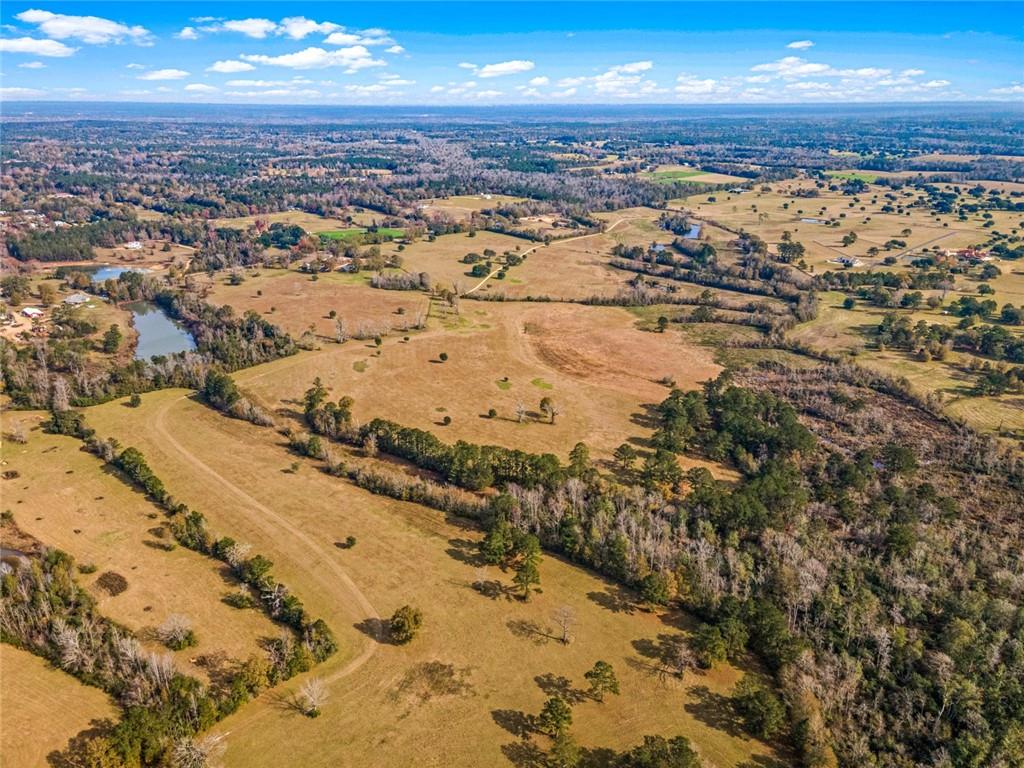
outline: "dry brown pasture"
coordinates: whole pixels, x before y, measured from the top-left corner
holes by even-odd
[[[370,273],[345,274],[336,272],[320,274],[315,282],[310,275],[293,270],[260,269],[245,272],[245,282],[235,287],[219,276],[208,282],[211,290],[207,300],[216,305],[229,304],[240,313],[253,310],[297,337],[312,326],[316,334],[333,339],[336,328],[335,320],[328,316],[332,310],[346,323],[349,333],[355,332],[362,323],[397,327],[420,312],[426,313],[429,301],[427,294],[414,291],[392,291],[369,288]],[[397,314],[401,308],[405,310],[405,316]]]
[[[24,446],[5,440],[3,451],[4,470],[19,472],[17,479],[1,480],[5,509],[11,510],[20,529],[41,541],[70,553],[79,565],[95,565],[94,573],[80,575],[79,580],[96,599],[99,612],[135,631],[147,646],[165,653],[154,630],[173,613],[190,618],[199,644],[174,654],[176,665],[192,674],[205,674],[192,660],[220,654],[241,660],[259,651],[258,640],[278,635],[281,630],[258,610],[239,610],[226,605],[221,598],[239,587],[222,564],[177,545],[169,552],[160,547],[173,542],[173,536],[163,526],[164,513],[114,475],[96,457],[82,450],[79,440],[44,433],[38,427],[41,415],[22,413],[5,417],[5,425],[24,422],[29,440]],[[114,596],[97,582],[108,571],[126,578],[128,589]],[[128,434],[124,444],[133,444]],[[129,412],[121,403],[115,406]]]
[[[176,495],[205,513],[216,530],[228,531],[270,557],[280,578],[291,586],[313,612],[324,617],[338,636],[341,652],[309,674],[326,680],[330,696],[319,719],[309,719],[296,712],[291,698],[306,676],[268,693],[217,726],[228,737],[227,765],[390,766],[501,766],[548,744],[534,736],[535,747],[519,738],[522,723],[556,690],[577,697],[584,671],[600,658],[614,664],[623,694],[600,703],[582,699],[574,708],[574,733],[584,746],[622,749],[638,742],[643,734],[687,735],[712,767],[738,766],[756,758],[759,765],[782,766],[788,759],[731,726],[726,696],[742,673],[728,664],[678,680],[661,672],[659,649],[695,628],[691,618],[679,613],[645,613],[632,608],[631,595],[611,583],[549,555],[541,562],[542,591],[527,603],[507,596],[511,575],[475,562],[479,532],[467,523],[418,506],[375,496],[322,473],[303,460],[297,472],[285,471],[293,460],[274,431],[227,418],[189,399],[184,391],[168,390],[145,395],[142,407],[131,412],[113,403],[88,410],[90,423],[102,433],[131,438]],[[409,646],[382,645],[374,637],[375,622],[407,602],[423,609],[425,629]],[[577,616],[573,642],[566,646],[553,638],[551,612],[568,604]],[[352,549],[339,549],[335,544],[351,534],[358,542]],[[490,598],[472,585],[489,581]]]
[[[669,391],[657,381],[671,375],[680,387],[693,387],[720,372],[709,350],[686,344],[678,334],[657,334],[636,330],[632,314],[620,308],[556,304],[487,303],[463,300],[461,317],[432,323],[429,329],[404,341],[395,336],[384,340],[379,357],[372,342],[323,343],[319,350],[236,373],[238,385],[275,410],[300,397],[318,375],[336,398],[347,394],[355,399],[354,414],[361,421],[383,416],[406,425],[435,431],[444,441],[466,440],[555,453],[564,458],[578,440],[587,443],[596,458],[605,458],[628,437],[648,437],[650,430],[635,422],[644,415],[644,406],[662,401]],[[563,410],[553,426],[538,416],[539,400],[550,396]],[[521,401],[534,415],[524,423],[517,423],[516,406]],[[497,418],[485,418],[490,408],[497,410]],[[450,426],[440,426],[445,415],[452,419]],[[439,361],[442,351],[448,354],[448,362]]]
[[[344,220],[337,218],[329,218],[299,210],[284,211],[247,216],[219,218],[209,219],[209,225],[216,228],[248,229],[258,221],[264,221],[270,224],[276,223],[295,224],[312,233],[348,228],[351,224]]]
[[[524,198],[497,194],[493,195],[460,195],[443,198],[436,198],[424,200],[419,203],[419,207],[423,213],[428,214],[442,213],[450,216],[457,221],[465,221],[471,218],[474,213],[486,209],[491,209],[506,203],[523,202]]]
[[[90,731],[104,721],[115,721],[119,715],[117,708],[107,695],[98,689],[84,685],[70,675],[49,665],[44,659],[7,644],[0,644],[0,752],[3,768],[35,768],[48,764],[47,758],[51,753],[65,750],[69,740],[81,733]]]

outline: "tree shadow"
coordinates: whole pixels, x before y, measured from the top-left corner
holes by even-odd
[[[505,625],[515,637],[529,640],[536,645],[543,645],[552,640],[558,639],[546,629],[536,622],[531,620],[521,619],[511,619]]]
[[[545,754],[533,741],[524,740],[501,745],[502,754],[517,768],[544,768],[548,765]]]
[[[624,613],[631,616],[636,610],[636,605],[633,596],[622,587],[612,585],[605,588],[603,592],[594,591],[587,593],[588,599],[600,606],[615,613]]]
[[[86,764],[87,746],[90,741],[96,738],[109,735],[115,726],[114,722],[108,719],[91,719],[88,727],[69,739],[68,743],[63,750],[52,750],[46,757],[47,764],[53,768],[79,768]]]
[[[486,564],[483,559],[479,551],[478,543],[472,539],[456,538],[452,538],[447,541],[449,547],[444,551],[453,559],[464,564],[476,567],[481,567]]]
[[[480,594],[490,599],[495,600],[503,597],[507,600],[513,600],[517,598],[514,589],[498,580],[478,580],[473,583],[473,588]]]
[[[269,693],[269,700],[272,706],[281,711],[297,713],[303,715],[307,714],[305,708],[295,693],[285,693],[281,691],[274,690]]]
[[[688,691],[695,700],[685,704],[684,709],[698,720],[713,728],[720,730],[734,737],[749,738],[743,729],[742,724],[729,698],[723,695],[713,692],[706,686],[697,686]]]
[[[534,681],[545,695],[549,697],[560,697],[568,703],[573,705],[581,703],[590,699],[589,695],[581,689],[575,688],[569,678],[551,673],[547,673],[533,677]]]
[[[519,710],[501,709],[491,710],[491,717],[497,725],[516,737],[526,739],[536,728],[535,717]]]
[[[613,749],[597,747],[599,748],[582,748],[580,756],[580,761],[577,768],[613,768],[617,761],[618,755]]]
[[[391,645],[395,644],[391,639],[387,622],[379,618],[373,618],[365,619],[353,625],[354,628],[368,637],[384,645]]]
[[[766,755],[754,755],[749,759],[737,765],[737,768],[786,768],[787,764],[782,761]]]

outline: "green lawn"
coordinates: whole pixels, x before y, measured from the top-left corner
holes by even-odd
[[[880,177],[876,174],[868,172],[848,171],[827,171],[826,175],[837,179],[854,180],[859,180],[868,183],[875,183]]]
[[[347,229],[331,230],[318,233],[321,237],[336,240],[343,240],[356,239],[369,232],[368,228],[360,227],[345,228]],[[400,228],[394,228],[380,227],[376,229],[375,233],[384,237],[395,238],[400,238],[404,236],[404,229]]]
[[[692,177],[702,175],[704,171],[696,170],[683,170],[657,171],[643,174],[643,176],[657,183],[663,183],[667,184],[686,179]]]

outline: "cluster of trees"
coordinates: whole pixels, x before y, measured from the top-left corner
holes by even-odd
[[[98,291],[114,300],[149,300],[158,304],[169,316],[185,325],[196,341],[197,351],[123,363],[111,362],[98,365],[88,356],[92,346],[79,339],[48,338],[21,346],[0,340],[0,366],[6,391],[17,407],[65,409],[68,405],[87,406],[130,394],[168,387],[204,388],[207,370],[213,365],[225,371],[233,371],[296,353],[297,345],[289,335],[254,312],[248,312],[239,318],[230,306],[213,307],[192,291],[168,289],[152,278],[139,273],[129,272],[98,287]]]
[[[247,421],[260,426],[272,426],[274,422],[272,416],[263,409],[253,403],[238,390],[237,386],[229,375],[216,369],[209,369],[206,374],[200,394],[206,402],[215,408],[233,417]]]
[[[397,274],[385,274],[379,273],[372,276],[370,280],[371,287],[389,290],[430,290],[431,282],[429,274],[425,272],[415,273],[403,273]]]
[[[420,467],[436,472],[452,484],[471,490],[479,490],[498,483],[515,482],[531,487],[539,485],[554,486],[565,474],[557,457],[552,454],[537,454],[498,446],[478,445],[461,441],[449,446],[429,432],[377,418],[362,427],[359,434],[362,441],[373,440],[379,450],[408,460]]]

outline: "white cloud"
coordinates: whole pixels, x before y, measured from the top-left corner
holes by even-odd
[[[60,42],[53,40],[36,39],[27,37],[13,38],[0,39],[0,52],[11,53],[21,53],[49,57],[64,57],[71,56],[77,49],[68,46]]]
[[[41,69],[46,67],[45,63],[38,61],[32,61],[19,64],[18,67],[26,69]]]
[[[547,76],[539,76],[533,78],[529,80],[529,85],[534,86],[546,86],[551,82]]]
[[[790,49],[803,50],[811,48],[814,44],[811,40],[800,40],[794,41],[785,46]]]
[[[649,61],[640,61],[614,67],[613,69],[621,73],[637,73],[650,70],[653,66],[653,62]]]
[[[304,89],[300,90],[288,89],[273,89],[271,90],[249,91],[230,91],[226,92],[226,96],[247,98],[274,97],[285,97],[314,98],[321,95],[320,91],[313,89]]]
[[[557,86],[563,88],[580,86],[587,81],[587,77],[569,77],[560,79],[557,83]]]
[[[534,62],[526,60],[509,60],[507,61],[485,65],[476,70],[475,74],[481,78],[488,78],[511,75],[526,72],[532,70],[535,66]]]
[[[644,79],[642,73],[654,67],[651,61],[639,61],[615,66],[593,78],[593,88],[600,97],[625,98],[637,98],[663,92],[653,80]]]
[[[1024,94],[1024,84],[1019,83],[1015,83],[1008,86],[990,89],[990,93],[998,95],[1011,95]]]
[[[177,39],[186,40],[195,40],[199,38],[197,31],[192,26],[186,26],[174,35]]]
[[[214,93],[218,91],[218,88],[206,84],[198,83],[190,83],[184,87],[184,91],[195,93]]]
[[[568,98],[574,96],[577,92],[576,88],[572,87],[561,91],[557,91],[552,93],[552,97],[557,98]]]
[[[404,53],[406,49],[400,45],[393,45],[384,51],[390,54],[399,54]]]
[[[190,75],[188,71],[172,68],[165,68],[144,73],[138,76],[137,79],[148,81],[161,81],[182,79]]]
[[[286,18],[281,21],[277,34],[282,34],[296,40],[301,39],[312,33],[325,34],[331,33],[341,28],[340,25],[330,22],[317,22],[300,16]]]
[[[900,72],[899,76],[903,78],[910,78],[919,76],[925,74],[925,70],[919,69],[905,69]]]
[[[381,83],[366,85],[347,85],[343,88],[347,93],[358,96],[366,96],[379,93],[383,93],[388,91],[388,86]]]
[[[934,79],[923,84],[922,87],[932,89],[939,88],[943,88],[952,84],[949,80],[941,79]]]
[[[48,37],[56,40],[77,39],[89,44],[120,43],[127,39],[137,43],[150,43],[150,32],[142,26],[132,26],[95,16],[76,16],[60,14],[37,9],[30,9],[16,15],[16,18],[24,22],[37,25],[40,31]]]
[[[439,93],[444,91],[445,90],[444,86],[439,85],[435,85],[430,88],[430,92],[433,93]]]
[[[0,87],[0,99],[7,99],[30,98],[43,95],[47,92],[39,89],[19,87]]]
[[[124,66],[127,69],[138,70],[142,70],[146,68],[145,65],[138,63],[130,63]]]
[[[466,62],[461,62],[457,65],[459,68],[473,70],[477,69],[477,65],[472,63]]]
[[[717,80],[713,79],[702,79],[696,76],[682,73],[677,77],[677,83],[674,90],[680,97],[707,96],[723,92],[729,90],[719,84]]]
[[[237,32],[249,37],[257,39],[264,39],[270,34],[276,32],[278,28],[277,24],[269,19],[255,18],[249,18],[241,20],[229,20],[222,23],[221,28],[227,31]]]
[[[476,98],[485,100],[489,99],[493,99],[503,95],[503,92],[498,90],[485,90],[474,93]]]
[[[296,77],[290,80],[266,80],[244,79],[235,79],[227,81],[226,86],[238,88],[291,87],[298,85],[308,85],[314,82],[307,78]]]
[[[395,41],[389,37],[386,30],[376,29],[371,29],[360,32],[354,31],[338,31],[331,34],[323,41],[327,44],[336,45],[362,45],[369,46],[392,45]],[[400,48],[402,46],[394,46]]]
[[[349,46],[329,52],[319,47],[310,47],[298,52],[276,56],[269,56],[261,54],[248,55],[244,54],[239,57],[248,62],[299,69],[315,69],[333,67],[344,67],[347,74],[367,68],[387,65],[384,61],[373,58],[365,46]]]
[[[232,60],[221,60],[208,67],[206,71],[213,72],[228,74],[255,70],[253,65],[242,61]]]
[[[756,65],[750,69],[756,72],[770,72],[782,77],[798,77],[828,72],[831,68],[829,65],[809,62],[799,57],[793,56],[788,56],[773,62]]]

